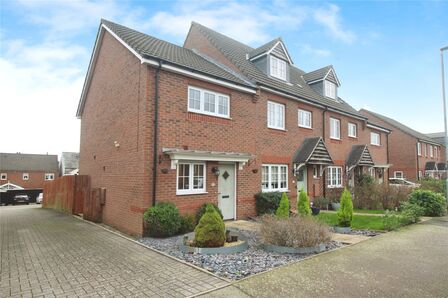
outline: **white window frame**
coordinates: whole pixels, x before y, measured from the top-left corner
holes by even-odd
[[[336,99],[336,84],[327,80],[325,80],[324,83],[324,87],[325,91],[324,92],[325,96],[334,99]]]
[[[353,138],[357,138],[357,124],[349,122],[348,125],[348,136]],[[354,134],[352,133],[352,129],[354,132]],[[354,131],[353,129],[354,128]]]
[[[335,118],[330,118],[330,138],[333,139],[340,140],[341,138],[341,131],[340,120]]]
[[[22,180],[27,181],[29,180],[29,173],[23,173],[22,176]]]
[[[419,141],[417,144],[417,152],[418,156],[421,156],[422,155],[421,148],[421,144]]]
[[[370,135],[370,144],[376,146],[381,146],[381,136],[380,134],[375,132],[371,132]],[[377,139],[376,137],[377,135]]]
[[[44,177],[45,181],[50,181],[54,180],[54,173],[45,173]]]
[[[227,95],[213,91],[197,87],[189,86],[188,89],[187,101],[188,111],[190,112],[208,115],[223,118],[230,119],[230,97]],[[199,109],[195,109],[195,108],[190,106],[190,94],[191,90],[200,92],[200,105]],[[205,95],[206,93],[214,96],[214,105],[215,112],[205,111]],[[225,114],[219,113],[219,107],[222,100],[227,102],[227,113]]]
[[[184,161],[178,163],[176,171],[176,195],[184,195],[197,194],[206,193],[206,176],[207,167],[205,162],[190,162]],[[189,165],[189,188],[187,189],[179,189],[179,165]],[[194,181],[194,167],[195,165],[199,165],[203,166],[203,187],[199,189],[200,188],[196,189],[193,187]]]
[[[394,178],[399,179],[404,179],[404,176],[403,171],[394,171]],[[400,174],[401,176],[402,177],[398,177],[397,174]]]
[[[424,144],[424,149],[425,157],[429,156],[427,154],[427,144]]]
[[[7,180],[7,173],[1,173],[0,176],[0,180]]]
[[[429,153],[431,158],[433,158],[434,157],[433,146],[431,145],[429,145]]]
[[[312,128],[312,112],[305,110],[299,109],[298,112],[298,125],[299,127],[308,128]],[[308,122],[310,123],[307,123]]]
[[[267,124],[268,128],[276,129],[281,130],[285,130],[285,106],[286,105],[271,101],[267,101]],[[282,119],[277,119],[278,117],[277,112],[280,112],[281,116]],[[271,119],[271,116],[275,118]],[[281,120],[283,121],[278,121]]]
[[[318,179],[318,172],[317,165],[313,165],[313,177],[314,179]]]
[[[273,56],[270,56],[270,75],[273,77],[286,81],[286,69],[287,65],[286,61],[283,60]]]
[[[288,165],[282,164],[262,164],[262,182],[261,189],[262,187],[262,192],[269,192],[284,191],[282,192],[288,191]],[[273,181],[272,168],[277,168],[277,179],[278,187],[273,189],[272,185]],[[263,187],[263,171],[266,166],[268,169],[268,180],[265,182],[268,182],[268,186],[267,188]],[[282,168],[286,168],[286,184],[282,189],[281,184]]]
[[[330,188],[342,188],[343,186],[342,167],[338,166],[331,166],[327,168],[327,187]],[[334,177],[332,176],[335,175]]]

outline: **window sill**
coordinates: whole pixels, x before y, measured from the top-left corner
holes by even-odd
[[[381,144],[377,145],[379,144],[370,144],[370,145],[378,147],[381,147]]]
[[[262,188],[262,192],[264,193],[275,192],[284,192],[288,193],[291,191],[288,189],[275,189],[263,190]]]
[[[356,136],[352,136],[348,135],[348,138],[356,140],[357,139],[359,138]]]
[[[198,111],[190,109],[187,110],[189,111],[187,112],[197,114],[199,115],[203,115],[211,117],[214,117],[222,119],[232,120],[233,119],[229,116],[221,116],[216,114],[206,113],[205,113]]]
[[[176,196],[184,196],[195,195],[199,195],[208,194],[208,192],[204,191],[200,191],[202,192],[187,192],[183,193],[185,192],[180,193],[176,192]]]
[[[341,185],[337,186],[327,186],[327,188],[332,189],[343,188],[343,186]]]
[[[312,130],[314,128],[305,126],[298,125],[300,129],[301,128],[309,130]]]
[[[270,127],[268,126],[267,128],[272,130],[285,132],[288,131],[284,128],[280,128]]]

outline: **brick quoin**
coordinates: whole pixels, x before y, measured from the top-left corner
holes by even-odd
[[[206,194],[188,195],[176,195],[176,170],[172,170],[170,157],[163,154],[162,148],[178,148],[182,149],[249,153],[252,157],[242,170],[236,169],[237,219],[256,215],[254,194],[261,191],[261,165],[272,163],[288,165],[288,182],[291,205],[295,208],[297,196],[292,158],[306,137],[325,136],[324,141],[336,165],[342,166],[345,174],[345,162],[354,144],[367,144],[376,164],[387,164],[387,134],[365,126],[365,121],[345,115],[328,111],[324,113],[324,109],[262,90],[253,95],[163,70],[160,71],[159,96],[158,164],[153,164],[154,96],[155,69],[143,63],[106,31],[103,37],[84,107],[81,124],[80,174],[91,176],[92,187],[104,187],[108,190],[103,213],[103,222],[131,234],[139,235],[143,234],[143,211],[152,205],[152,168],[157,167],[157,201],[169,201],[176,204],[182,214],[194,213],[201,204],[208,202],[218,203],[218,178],[212,174],[212,168],[218,166],[218,162],[206,162]],[[230,98],[230,120],[188,112],[188,86],[194,86],[225,94]],[[217,50],[203,35],[191,29],[184,47],[197,49],[236,71],[240,71]],[[267,101],[274,101],[285,105],[285,131],[267,128]],[[325,176],[312,179],[312,167],[308,167],[308,191],[312,198],[323,195]],[[341,141],[334,141],[329,138],[329,117],[341,119]],[[312,129],[298,128],[298,108],[312,112]],[[356,123],[358,136],[355,140],[347,136],[347,122]],[[375,131],[381,134],[382,145],[370,146],[370,131]],[[120,143],[117,148],[114,142]]]

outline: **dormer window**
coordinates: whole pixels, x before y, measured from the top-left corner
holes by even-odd
[[[273,56],[271,56],[270,59],[270,75],[276,78],[286,81],[286,61],[284,61]]]
[[[325,96],[334,99],[336,99],[336,85],[333,83],[329,81],[325,80]]]

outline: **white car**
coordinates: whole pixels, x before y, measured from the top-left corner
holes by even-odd
[[[38,197],[36,199],[36,204],[42,204],[43,198],[43,193],[39,193]]]
[[[420,187],[420,184],[415,183],[404,179],[405,178],[389,178],[389,184],[392,186],[403,186],[411,188],[416,188]]]

